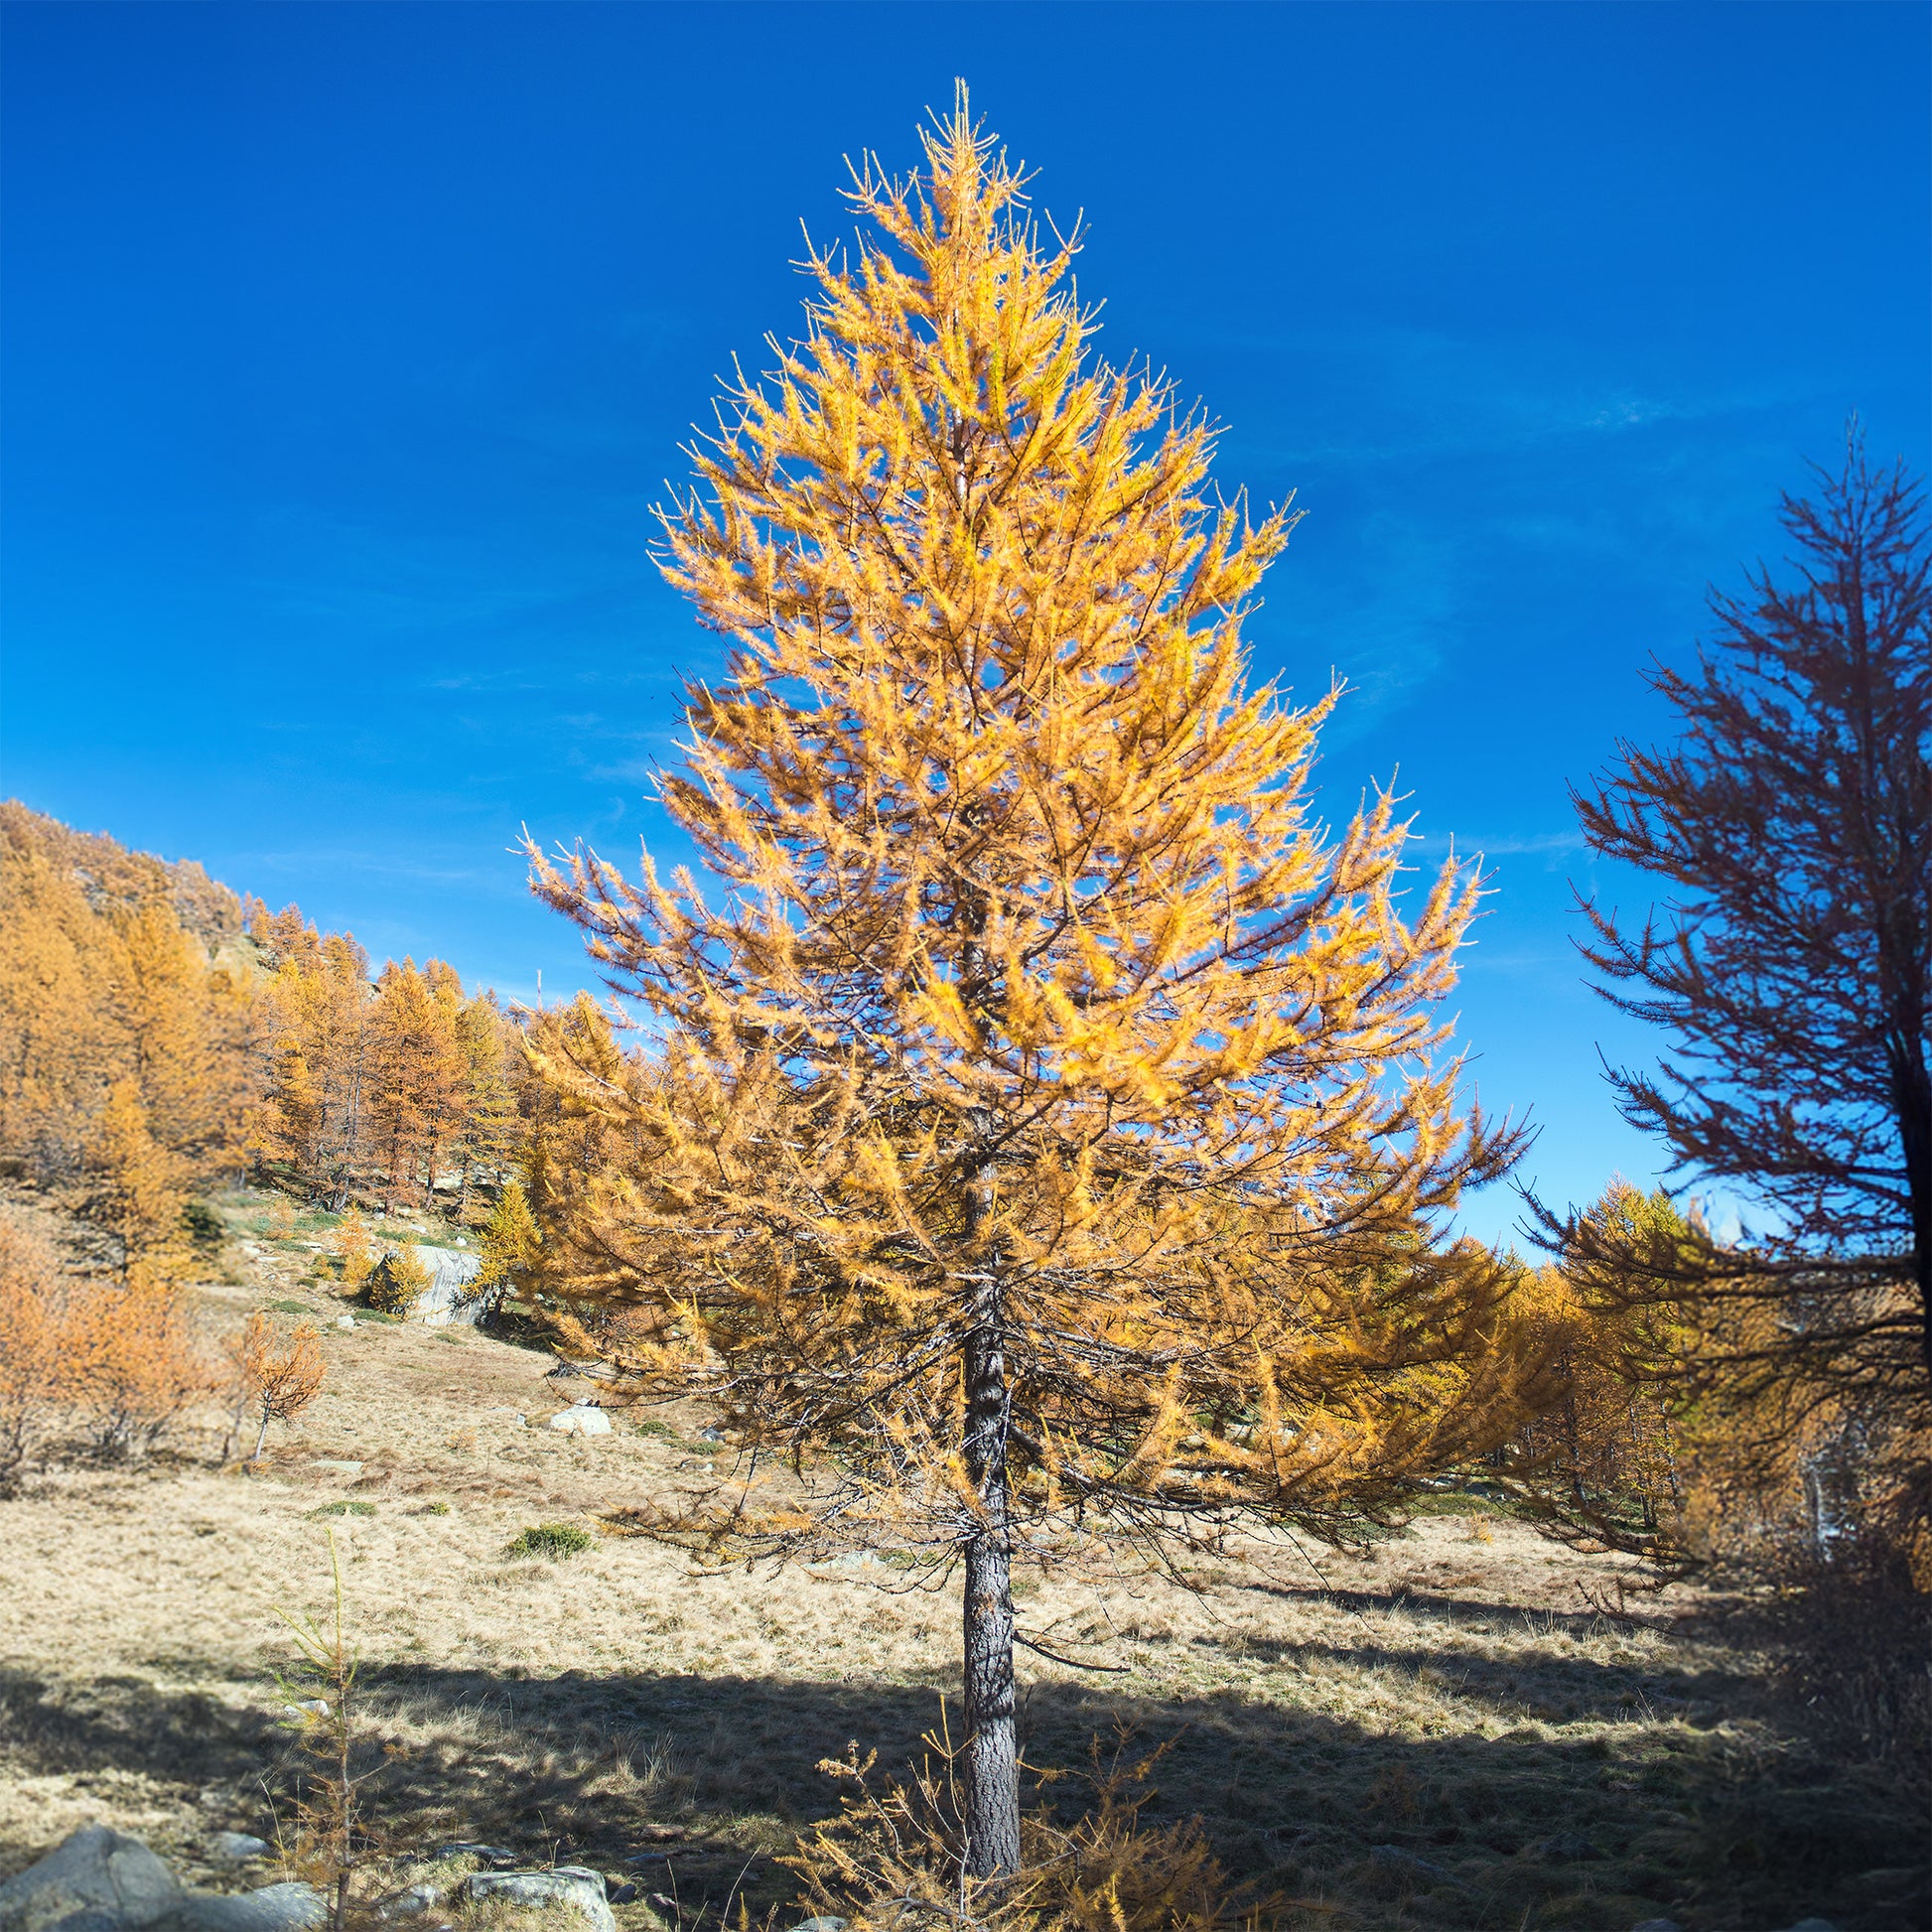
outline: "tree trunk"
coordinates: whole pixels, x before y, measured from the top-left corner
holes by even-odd
[[[1014,1617],[1010,1583],[1011,1549],[1006,1458],[1011,1403],[998,1329],[984,1325],[968,1345],[966,1361],[967,1393],[966,1460],[983,1509],[966,1544],[963,1636],[966,1791],[966,1869],[982,1878],[1018,1870],[1020,1863],[1018,1744],[1015,1720]]]
[[[270,1420],[270,1406],[264,1403],[257,1444],[250,1460],[259,1460],[264,1449],[267,1428]]]

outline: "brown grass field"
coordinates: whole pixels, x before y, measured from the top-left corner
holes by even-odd
[[[55,1466],[0,1511],[0,1865],[9,1872],[93,1818],[139,1834],[201,1883],[235,1884],[203,1863],[206,1835],[226,1826],[273,1834],[265,1784],[286,1756],[272,1670],[293,1654],[275,1608],[322,1609],[336,1530],[370,1711],[396,1751],[376,1800],[398,1856],[465,1838],[634,1877],[691,1913],[739,1888],[757,1912],[788,1898],[794,1880],[772,1860],[839,1796],[818,1762],[856,1742],[892,1767],[911,1761],[953,1682],[959,1601],[878,1561],[775,1571],[708,1570],[660,1542],[608,1535],[569,1562],[512,1561],[504,1547],[519,1530],[665,1500],[703,1481],[719,1451],[688,1413],[584,1442],[540,1426],[565,1402],[546,1353],[489,1336],[363,1320],[351,1333],[326,1328],[330,1383],[299,1426],[277,1426],[258,1468],[218,1470],[212,1413],[142,1467]],[[1027,1754],[1039,1766],[1077,1766],[1122,1725],[1147,1745],[1173,1739],[1150,1816],[1198,1815],[1229,1872],[1284,1894],[1286,1926],[1606,1930],[1667,1913],[1691,1932],[1766,1932],[1818,1913],[1848,1932],[1926,1926],[1924,1819],[1877,1770],[1831,1757],[1774,1697],[1738,1606],[1685,1586],[1648,1593],[1623,1560],[1560,1549],[1471,1497],[1438,1497],[1443,1508],[1357,1559],[1263,1538],[1192,1573],[1192,1589],[1155,1575],[1023,1584],[1023,1629],[1124,1672],[1100,1674],[1022,1656]],[[340,1313],[309,1216],[289,1243],[264,1240],[261,1197],[234,1199],[222,1281],[201,1290],[218,1326],[277,1300]],[[632,1932],[650,1917],[642,1905],[618,1909]]]

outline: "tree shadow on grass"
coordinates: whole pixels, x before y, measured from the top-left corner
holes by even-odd
[[[1636,1726],[1616,1740],[1540,1731],[1395,1735],[1339,1714],[1226,1692],[1165,1697],[1052,1679],[1025,1691],[1027,1755],[1035,1766],[1082,1767],[1092,1742],[1130,1730],[1142,1746],[1171,1739],[1152,1816],[1199,1814],[1230,1872],[1320,1905],[1287,1922],[1356,1927],[1627,1929],[1637,1919],[1667,1912],[1701,1928],[1768,1928],[1815,1911],[1850,1932],[1923,1923],[1913,1903],[1892,1904],[1852,1882],[1874,1867],[1913,1863],[1919,1826],[1871,1784],[1767,1756],[1753,1765],[1723,1739],[1702,1740],[1674,1726]],[[741,1879],[755,1911],[791,1895],[791,1876],[770,1862],[799,1824],[837,1810],[838,1789],[815,1765],[856,1743],[892,1772],[913,1763],[939,1715],[939,1684],[574,1673],[545,1678],[397,1664],[366,1673],[367,1706],[395,1750],[372,1797],[399,1844],[422,1849],[457,1838],[486,1839],[537,1862],[577,1859],[616,1872],[640,1854],[646,1887],[716,1904]],[[255,1779],[287,1780],[287,1739],[265,1703],[240,1709],[207,1691],[119,1676],[79,1686],[0,1672],[0,1734],[18,1775],[135,1773],[197,1793],[209,1785],[231,1796],[232,1821],[261,1829],[268,1816]],[[1078,1786],[1051,1787],[1058,1808],[1078,1809]],[[669,1824],[685,1830],[682,1846],[644,1832]],[[11,1863],[25,1863],[26,1846],[1,1848]],[[1579,1690],[1592,1710],[1609,1699]]]

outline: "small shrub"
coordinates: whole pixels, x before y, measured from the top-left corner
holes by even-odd
[[[302,1314],[310,1312],[307,1305],[298,1301],[283,1299],[266,1304],[267,1311]]]
[[[551,1524],[525,1529],[505,1547],[505,1555],[512,1559],[540,1559],[546,1561],[561,1561],[592,1547],[596,1540],[590,1532],[572,1524]]]
[[[335,1517],[372,1517],[376,1513],[374,1504],[358,1499],[338,1499],[307,1512],[311,1520]]]
[[[184,1208],[182,1217],[183,1229],[194,1247],[206,1254],[219,1250],[225,1238],[225,1227],[218,1214],[205,1203],[191,1200]]]
[[[861,1759],[855,1743],[844,1760],[821,1760],[819,1768],[847,1784],[840,1815],[797,1839],[794,1854],[778,1860],[801,1879],[801,1901],[814,1915],[845,1920],[850,1932],[904,1932],[910,1927],[973,1926],[980,1932],[1262,1932],[1281,1923],[1288,1900],[1231,1882],[1211,1851],[1199,1820],[1145,1822],[1140,1815],[1155,1794],[1150,1778],[1168,1746],[1134,1757],[1131,1731],[1118,1732],[1110,1759],[1094,1739],[1089,1770],[1078,1779],[1090,1787],[1091,1800],[1075,1823],[1063,1826],[1051,1805],[1030,1810],[1022,1819],[1022,1869],[1011,1876],[980,1880],[964,1873],[958,1755],[941,1720],[940,1731],[926,1735],[927,1756],[909,1786],[891,1782],[882,1793],[869,1781],[877,1753]]]
[[[436,1516],[446,1516],[452,1511],[449,1501],[439,1500],[426,1504],[425,1513]]]
[[[261,1457],[271,1420],[293,1421],[314,1401],[326,1377],[326,1363],[314,1323],[302,1321],[288,1337],[280,1337],[264,1313],[256,1312],[229,1345],[236,1378],[237,1422],[244,1413],[259,1416],[258,1439],[250,1459]]]
[[[636,1424],[637,1434],[649,1437],[675,1439],[676,1432],[670,1425],[655,1417],[645,1417]]]
[[[368,1277],[367,1295],[371,1308],[394,1316],[407,1316],[413,1313],[431,1283],[428,1270],[410,1245],[404,1245],[383,1257]]]

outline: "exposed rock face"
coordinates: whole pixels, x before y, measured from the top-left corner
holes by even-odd
[[[475,1324],[483,1311],[483,1300],[470,1298],[469,1289],[481,1273],[482,1263],[480,1255],[416,1243],[411,1251],[430,1278],[412,1309],[405,1311],[405,1318],[420,1320],[429,1325]],[[390,1249],[378,1260],[372,1279],[385,1276],[390,1260],[400,1250]]]
[[[183,1889],[165,1864],[141,1841],[96,1825],[78,1831],[39,1862],[0,1885],[0,1932],[304,1932],[328,1916],[321,1895],[305,1883],[278,1883],[235,1896]]]
[[[548,1870],[475,1872],[463,1881],[461,1896],[477,1904],[495,1897],[529,1910],[568,1907],[584,1917],[596,1932],[617,1932],[616,1920],[608,1902],[605,1881],[600,1873],[581,1866],[558,1866]]]

